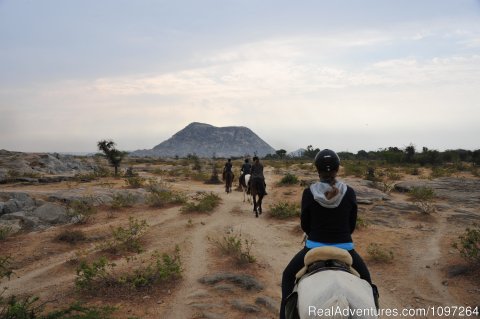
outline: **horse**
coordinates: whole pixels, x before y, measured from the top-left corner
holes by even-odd
[[[233,172],[229,171],[228,171],[224,173],[225,187],[225,191],[228,193],[230,193],[232,188],[232,184],[234,177],[234,176]]]
[[[251,175],[250,174],[246,174],[242,176],[241,176],[239,180],[239,182],[241,189],[243,192],[243,201],[244,203],[246,198],[250,204],[251,201],[251,198],[250,193],[248,190],[248,186],[250,179]]]
[[[352,259],[347,251],[334,247],[319,247],[309,251],[305,257],[305,267],[297,273],[297,281],[294,291],[288,298],[286,304],[286,319],[297,318],[301,319],[318,317],[327,318],[378,318],[378,312],[372,286],[366,281],[360,278],[357,272],[351,267]]]
[[[250,179],[250,192],[253,199],[254,206],[253,211],[255,212],[255,216],[258,218],[260,213],[261,215],[262,213],[262,202],[263,198],[265,195],[265,186],[263,178],[255,177]],[[257,201],[257,197],[258,195],[258,199]]]

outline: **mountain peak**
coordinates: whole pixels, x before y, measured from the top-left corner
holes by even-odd
[[[192,122],[183,129],[174,134],[172,137],[157,145],[151,150],[141,150],[130,153],[133,156],[178,157],[184,157],[191,153],[201,157],[210,157],[214,156],[221,157],[238,157],[257,154],[259,156],[264,156],[268,154],[274,154],[275,150],[248,128],[240,126],[217,127],[204,123],[196,122]]]

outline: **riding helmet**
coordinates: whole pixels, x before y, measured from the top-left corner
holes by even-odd
[[[328,172],[338,170],[338,169],[340,165],[340,159],[338,155],[333,151],[329,149],[326,149],[319,151],[315,157],[315,158],[314,162],[318,172]]]

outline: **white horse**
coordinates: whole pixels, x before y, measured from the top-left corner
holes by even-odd
[[[239,185],[242,187],[243,195],[243,203],[247,199],[250,204],[251,202],[251,194],[247,193],[248,187],[248,186],[250,179],[251,175],[249,174],[247,174],[243,177],[245,177],[245,185]]]
[[[321,260],[335,260],[347,265],[354,274],[343,270],[326,268],[311,274],[306,273],[307,266],[297,274],[298,281],[295,288],[298,297],[297,302],[298,315],[300,319],[311,318],[378,318],[371,285],[366,281],[360,278],[355,270],[351,268],[352,260],[350,255],[347,251],[333,247],[321,247],[310,250],[305,257],[305,264],[308,265]]]

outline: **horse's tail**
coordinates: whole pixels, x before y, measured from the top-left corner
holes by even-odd
[[[334,295],[328,300],[319,308],[324,309],[329,309],[332,311],[328,312],[332,315],[330,316],[322,317],[324,318],[330,318],[335,319],[350,318],[350,307],[349,303],[347,299],[344,295]]]

